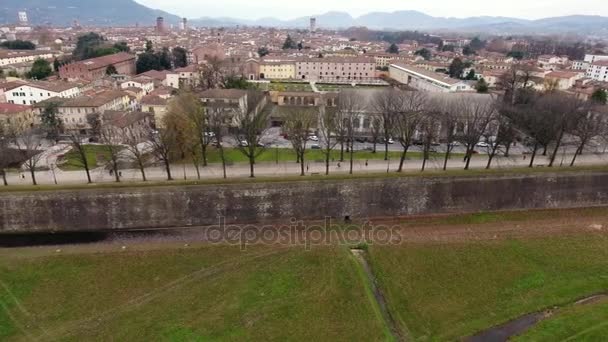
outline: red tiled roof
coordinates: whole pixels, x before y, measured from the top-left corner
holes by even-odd
[[[18,114],[23,112],[31,108],[30,106],[18,104],[6,103],[0,103],[0,115],[5,115]]]

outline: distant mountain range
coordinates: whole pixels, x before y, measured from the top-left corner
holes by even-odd
[[[464,18],[435,17],[416,11],[398,11],[394,12],[373,12],[355,18],[344,12],[332,12],[316,15],[318,28],[346,28],[354,26],[365,26],[371,29],[380,29],[403,30],[409,29],[442,31],[447,30],[466,32],[478,32],[504,34],[545,33],[549,34],[566,33],[594,34],[608,36],[608,17],[578,15],[531,20],[506,17],[483,16]],[[149,8],[131,0],[2,0],[0,4],[0,24],[17,22],[17,11],[26,10],[31,24],[71,25],[75,19],[84,25],[133,25],[137,23],[143,26],[154,26],[156,17],[163,16],[167,24],[176,24],[181,20],[178,16],[162,11]],[[215,27],[241,25],[275,27],[308,28],[310,15],[290,20],[281,20],[274,18],[265,18],[250,20],[227,17],[190,19],[190,25]]]

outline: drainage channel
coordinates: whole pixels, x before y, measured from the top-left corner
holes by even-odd
[[[385,325],[388,329],[393,340],[398,341],[407,341],[406,335],[399,327],[387,305],[385,297],[378,285],[375,277],[367,260],[367,251],[360,249],[350,249],[351,252],[364,271],[365,278],[363,280],[369,287],[373,295],[374,305],[377,307],[381,314]]]
[[[571,306],[587,305],[603,299],[608,298],[607,294],[601,293],[582,298],[572,303],[563,306],[550,309],[544,311],[527,314],[500,325],[487,329],[467,338],[463,340],[467,342],[501,342],[508,341],[510,338],[523,333],[542,321],[555,315],[562,309]]]

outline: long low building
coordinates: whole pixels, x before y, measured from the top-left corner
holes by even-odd
[[[389,65],[389,71],[390,77],[398,82],[412,87],[419,90],[434,92],[461,92],[472,91],[475,89],[467,82],[462,80],[451,78],[448,75],[439,73],[433,72],[410,65],[399,63]]]
[[[108,67],[113,66],[118,74],[127,75],[134,75],[136,72],[136,56],[125,52],[121,52],[115,54],[84,60],[64,65],[59,68],[59,74],[62,79],[73,80],[84,80],[91,81],[103,78],[106,74]]]

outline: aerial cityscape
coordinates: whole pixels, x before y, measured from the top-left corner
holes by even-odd
[[[583,5],[550,2],[498,4],[469,0],[459,6],[436,0],[418,6],[386,2],[309,2],[288,6],[276,1],[208,3],[194,1],[134,0],[3,0],[0,12],[0,340],[214,341],[218,340],[447,341],[605,341],[608,330],[608,8],[593,0]]]

